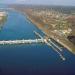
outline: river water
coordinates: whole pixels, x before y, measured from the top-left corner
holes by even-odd
[[[62,53],[66,59],[65,61],[62,61],[58,54],[51,48],[44,44],[33,44],[31,45],[1,45],[0,48],[0,75],[57,75],[55,74],[62,75],[75,75],[75,55],[74,55],[67,50],[65,49],[64,48]],[[5,11],[8,13],[8,17],[6,22],[3,26],[3,28],[0,32],[0,40],[8,40],[25,39],[33,39],[37,38],[33,32],[34,30],[40,33],[42,34],[40,35],[43,35],[42,31],[35,27],[35,25],[31,23],[27,20],[26,16],[25,16],[22,14],[16,11],[11,10],[7,10],[9,11]]]

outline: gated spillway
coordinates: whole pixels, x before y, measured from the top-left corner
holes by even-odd
[[[40,43],[44,43],[50,47],[52,47],[54,51],[58,53],[62,60],[65,60],[65,56],[64,58],[63,55],[59,52],[62,52],[62,49],[57,45],[50,39],[43,38],[40,34],[35,31],[34,32],[38,37],[39,35],[39,39],[29,39],[25,40],[27,39],[19,40],[4,40],[0,41],[0,45],[4,45],[8,44],[12,45],[10,44],[33,44],[37,43],[35,44]]]
[[[0,41],[0,45],[9,44],[25,44],[38,43],[45,43],[45,40],[47,39],[30,39],[28,40],[9,40],[7,41],[3,40],[5,41]]]

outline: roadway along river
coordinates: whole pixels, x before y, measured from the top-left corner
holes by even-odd
[[[54,75],[55,74],[62,75],[62,74],[64,75],[75,74],[74,69],[75,71],[75,55],[72,54],[65,49],[64,48],[62,54],[66,57],[66,61],[62,61],[61,59],[55,51],[51,48],[44,44],[33,44],[31,45],[0,45],[0,75],[2,74],[3,75],[26,75],[24,74],[29,75],[46,75],[50,74]],[[40,35],[43,35],[41,31],[42,30],[37,29],[32,23],[30,23],[24,15],[16,11],[10,10],[6,11],[8,12],[8,18],[6,22],[3,27],[3,28],[0,32],[0,40],[14,40],[19,39],[17,40],[22,39],[33,39],[37,38],[33,32],[34,30],[40,33],[42,34]]]

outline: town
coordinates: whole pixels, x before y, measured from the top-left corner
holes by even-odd
[[[75,13],[75,9],[71,9],[71,10],[68,8],[63,8],[59,7],[61,8],[56,7],[52,8],[53,7],[47,7],[41,6],[43,7],[37,6],[33,7],[35,6],[32,6],[28,7],[30,6],[26,7],[27,6],[23,7],[25,6],[12,5],[11,7],[20,12],[28,16],[26,17],[33,23],[34,23],[35,26],[39,28],[39,29],[43,31],[47,37],[48,38],[50,38],[54,40],[58,43],[65,47],[66,48],[71,52],[75,54],[75,20],[74,22],[75,18],[75,14],[73,13]]]

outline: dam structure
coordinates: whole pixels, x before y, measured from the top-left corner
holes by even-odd
[[[26,44],[39,43],[45,43],[45,40],[47,39],[30,39],[26,40],[22,39],[24,40],[12,40],[4,41],[6,40],[0,41],[0,45],[13,44]]]
[[[26,44],[39,43],[46,43],[47,39],[44,39],[40,34],[35,31],[34,30],[35,35],[39,36],[39,38],[37,39],[28,39],[16,40],[0,40],[0,45],[13,44]]]
[[[49,38],[50,39],[43,38],[40,34],[35,31],[34,30],[35,35],[36,35],[40,38],[36,39],[28,39],[16,40],[4,40],[0,41],[0,45],[6,45],[10,44],[8,45],[19,44],[32,44],[43,43],[47,45],[52,48],[55,52],[57,52],[61,59],[64,60],[65,60],[65,56],[64,58],[63,56],[60,52],[64,51],[56,44]]]

